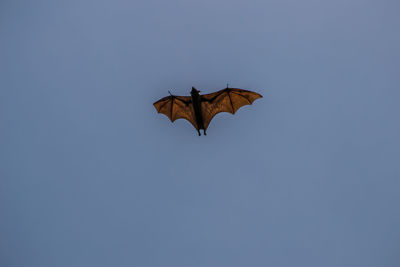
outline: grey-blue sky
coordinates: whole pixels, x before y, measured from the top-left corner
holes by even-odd
[[[0,260],[1,266],[317,266],[398,266],[400,241],[400,192],[399,92],[400,46],[398,2],[394,1],[176,1],[3,1],[0,5],[0,113],[1,129],[0,174]],[[228,81],[233,86],[258,91],[265,97],[234,115],[221,114],[214,118],[205,137],[199,138],[190,124],[181,120],[171,124],[166,117],[158,115],[151,104],[171,90],[176,94],[188,94],[191,86],[207,92],[223,88]]]

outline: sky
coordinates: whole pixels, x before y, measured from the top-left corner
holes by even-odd
[[[0,267],[138,266],[147,267],[326,266],[398,267],[400,263],[400,123],[400,72],[399,1],[348,0],[324,1],[267,0],[141,1],[114,0],[26,1],[1,0],[0,9]],[[180,120],[172,123],[163,115],[158,114],[151,104],[169,93],[188,96],[192,85],[206,94],[224,88],[228,82],[230,86],[255,91],[265,96],[234,114],[220,113],[212,120],[206,135],[199,137],[189,121]]]

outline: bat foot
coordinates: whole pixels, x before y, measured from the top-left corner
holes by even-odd
[[[205,130],[203,131],[204,135],[207,135]]]

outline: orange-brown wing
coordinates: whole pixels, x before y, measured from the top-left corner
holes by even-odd
[[[201,105],[204,127],[206,130],[210,122],[215,115],[221,112],[228,112],[233,114],[240,108],[245,105],[250,105],[257,99],[263,96],[259,94],[251,91],[235,88],[227,88],[222,90],[221,90],[214,93],[202,95],[201,98]]]
[[[196,129],[198,129],[196,121],[192,102],[191,97],[187,96],[178,96],[170,95],[159,100],[153,104],[156,109],[158,113],[161,113],[165,115],[173,122],[178,119],[185,119],[189,121]]]

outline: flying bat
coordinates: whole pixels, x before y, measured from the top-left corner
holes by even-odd
[[[200,129],[203,129],[204,136],[205,134],[210,122],[215,115],[221,112],[227,112],[234,114],[240,108],[245,105],[250,105],[257,99],[263,97],[260,94],[247,90],[235,88],[226,88],[216,92],[208,94],[200,95],[200,91],[193,87],[192,86],[191,96],[181,96],[171,95],[163,98],[154,103],[153,104],[159,114],[160,113],[165,115],[173,122],[178,119],[186,119],[192,124],[197,131],[199,136],[201,136]]]

